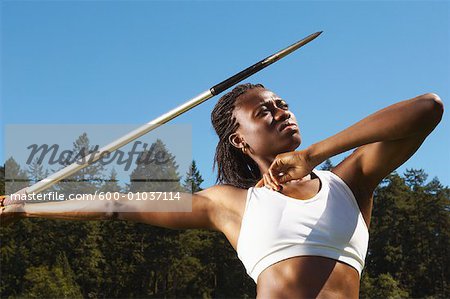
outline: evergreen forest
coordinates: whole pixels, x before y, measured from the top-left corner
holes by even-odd
[[[222,233],[199,229],[177,230],[123,221],[73,221],[32,218],[18,221],[11,225],[0,228],[1,248],[0,298],[256,298],[256,285],[246,272],[236,253]],[[438,178],[429,179],[425,169],[409,169],[402,174],[394,172],[384,179],[375,192],[368,253],[361,281],[360,298],[450,298],[450,200],[450,189],[439,182]],[[150,168],[137,164],[125,186],[119,184],[114,170],[100,180],[96,176],[103,168],[95,163],[70,178],[79,184],[70,184],[57,190],[62,193],[74,192],[80,188],[85,191],[102,190],[122,192],[133,192],[158,189],[159,180],[142,181],[142,178],[154,178],[161,174],[172,181],[170,190],[194,193],[203,189],[203,178],[193,160],[188,173],[179,174],[176,161],[160,139],[153,144],[161,151],[165,151],[169,158],[165,164]],[[13,158],[9,158],[0,169],[0,193],[5,194],[5,168],[16,178],[11,184],[18,190],[47,175],[48,171],[35,161],[24,170]],[[89,147],[89,138],[84,134],[74,142],[74,150]],[[329,160],[319,167],[327,170],[333,167]]]

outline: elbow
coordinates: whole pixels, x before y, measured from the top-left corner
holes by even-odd
[[[431,123],[435,126],[441,121],[444,111],[444,104],[442,100],[437,94],[433,93],[428,93],[418,97],[423,101],[427,116],[427,117]]]
[[[426,95],[428,95],[430,99],[433,104],[433,109],[440,119],[441,119],[444,111],[444,104],[441,98],[437,94],[433,93],[430,93]]]

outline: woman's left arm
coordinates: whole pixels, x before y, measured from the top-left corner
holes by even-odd
[[[371,115],[342,131],[301,151],[281,154],[277,156],[269,169],[269,175],[272,181],[278,184],[305,176],[315,167],[330,157],[352,149],[357,148],[353,153],[333,169],[352,189],[371,195],[381,180],[411,157],[441,120],[443,112],[443,104],[438,95],[432,93],[428,93],[423,95],[391,105]]]
[[[319,164],[328,158],[351,149],[358,148],[351,155],[336,167],[335,172],[356,189],[371,195],[382,179],[388,175],[412,156],[441,120],[444,110],[442,100],[435,94],[429,93],[391,105],[367,117],[341,132],[310,147],[309,151],[311,160]]]
[[[279,185],[288,181],[302,178],[310,173],[312,169],[328,158],[352,149],[357,148],[353,153],[336,166],[332,171],[345,181],[357,199],[359,207],[368,226],[369,226],[372,207],[372,195],[381,180],[411,157],[441,120],[444,110],[442,101],[436,94],[428,93],[423,95],[391,105],[365,118],[344,130],[324,140],[314,144],[304,150],[279,154],[272,163],[269,169],[257,186],[265,185],[277,189]]]

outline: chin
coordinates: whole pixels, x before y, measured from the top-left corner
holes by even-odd
[[[297,148],[301,145],[302,140],[301,139],[300,133],[298,133],[293,135],[292,136],[291,147],[292,147],[291,151],[295,150]]]
[[[293,138],[289,143],[281,149],[280,148],[280,153],[288,152],[293,151],[294,151],[300,146],[301,142],[301,138],[299,137],[295,138]]]

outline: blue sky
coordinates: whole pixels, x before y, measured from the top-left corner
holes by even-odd
[[[220,1],[214,2],[194,1],[170,2],[142,1],[1,1],[1,118],[2,124],[0,162],[4,163],[4,129],[9,124],[86,124],[141,125],[168,111],[240,70],[313,32],[324,30],[320,37],[300,50],[250,78],[245,82],[260,82],[277,93],[289,103],[299,122],[303,139],[302,148],[334,134],[375,111],[398,101],[428,92],[436,92],[447,104],[450,98],[450,24],[449,1],[320,1],[316,2],[296,1]],[[217,138],[210,123],[210,113],[218,98],[216,97],[175,119],[172,123],[192,125],[192,154],[205,180],[203,188],[214,184],[212,165]],[[450,124],[446,113],[441,123],[413,157],[398,170],[402,172],[407,168],[423,168],[432,177],[437,176],[444,185],[450,185]],[[331,159],[336,164],[342,159],[341,155]]]

